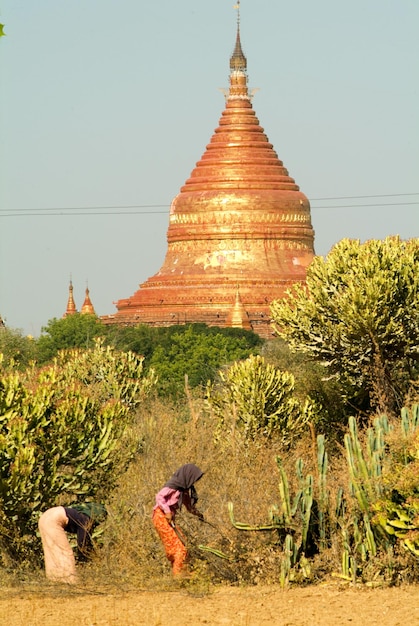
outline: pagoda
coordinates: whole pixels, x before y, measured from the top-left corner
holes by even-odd
[[[96,313],[93,305],[91,301],[89,288],[86,286],[85,294],[85,298],[82,305],[80,312],[81,314],[85,314],[96,315]]]
[[[68,296],[66,310],[62,317],[65,318],[71,315],[78,313],[74,298],[73,292],[74,290],[72,280],[70,279]],[[87,314],[96,315],[96,313],[90,297],[90,292],[88,287],[86,287],[84,300],[82,306],[80,310],[80,314]]]
[[[230,60],[229,87],[223,112],[214,133],[201,158],[171,204],[167,237],[168,247],[163,265],[155,275],[147,279],[131,297],[116,302],[117,313],[102,318],[102,322],[125,325],[148,324],[155,326],[196,323],[204,323],[210,326],[247,328],[266,338],[272,337],[270,306],[272,300],[281,298],[295,282],[304,282],[307,268],[314,256],[314,232],[312,227],[309,202],[283,164],[268,139],[252,107],[252,95],[248,89],[247,60],[242,49],[240,34],[240,17],[238,13],[235,47]]]
[[[77,313],[77,308],[74,299],[73,291],[74,291],[72,280],[70,279],[68,296],[66,310],[63,315],[62,317],[65,318],[70,315]]]

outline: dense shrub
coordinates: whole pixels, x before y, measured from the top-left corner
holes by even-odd
[[[415,416],[419,415],[419,408],[405,412],[404,422],[412,425],[407,438],[400,418],[395,418],[383,440],[381,416],[371,432],[351,431],[362,453],[359,467],[368,472],[356,479],[344,449],[330,453],[327,438],[321,435],[315,441],[304,434],[290,450],[264,438],[245,441],[237,430],[226,433],[222,446],[213,438],[214,426],[212,418],[196,405],[190,420],[179,419],[178,411],[167,403],[158,402],[147,408],[146,416],[137,426],[138,437],[144,441],[143,453],[137,457],[111,498],[110,517],[104,537],[105,544],[96,567],[114,580],[129,578],[154,587],[171,580],[171,570],[151,522],[151,514],[156,493],[175,469],[185,462],[196,462],[206,472],[198,486],[199,506],[209,523],[203,523],[183,510],[176,521],[186,534],[192,557],[192,566],[197,574],[195,585],[204,585],[205,581],[305,583],[327,579],[332,575],[342,580],[390,584],[419,580],[419,560],[414,552],[403,547],[404,538],[380,531],[377,515],[381,503],[391,496],[395,484],[400,485],[402,449],[413,450]],[[370,447],[373,440],[382,441],[382,481],[374,473],[378,457]],[[362,509],[357,495],[360,490],[368,495],[366,508]],[[411,483],[403,495],[407,504],[414,493]],[[403,471],[413,471],[416,463],[411,459]],[[397,465],[392,485],[388,481]],[[417,519],[412,516],[409,521],[418,527]],[[232,503],[232,518],[229,512],[228,502]]]
[[[321,432],[327,432],[329,441],[341,441],[347,426],[348,417],[353,414],[353,408],[345,402],[345,396],[342,391],[340,382],[333,377],[325,377],[325,370],[322,364],[307,358],[306,354],[291,351],[287,343],[279,337],[267,342],[262,346],[261,353],[267,363],[284,372],[288,372],[294,376],[295,382],[294,394],[303,404],[307,397],[311,398],[318,410],[316,416],[316,431]]]
[[[269,364],[260,356],[250,356],[247,360],[235,363],[224,370],[220,370],[218,381],[207,386],[206,401],[210,410],[218,419],[217,429],[219,438],[225,437],[224,431],[237,427],[243,434],[245,440],[253,439],[259,435],[269,439],[274,438],[276,442],[282,445],[289,445],[307,429],[307,423],[316,419],[316,407],[307,397],[302,403],[295,395],[295,380],[293,375],[286,371],[282,371]]]
[[[143,586],[159,590],[172,583],[171,569],[151,521],[155,495],[175,469],[185,462],[195,462],[205,471],[204,477],[198,485],[199,507],[205,515],[206,523],[182,510],[176,522],[185,531],[195,577],[190,583],[192,589],[200,593],[212,582],[305,584],[327,579],[332,575],[344,580],[389,584],[419,580],[419,559],[412,551],[403,548],[403,539],[387,534],[388,549],[384,549],[375,533],[376,515],[381,512],[380,503],[386,502],[397,489],[407,504],[415,488],[413,477],[416,434],[413,428],[406,433],[399,419],[393,420],[384,440],[377,425],[373,427],[374,439],[382,440],[382,480],[377,481],[369,460],[375,458],[371,447],[372,435],[354,430],[370,478],[360,477],[360,485],[368,490],[371,482],[378,485],[366,512],[360,508],[357,496],[357,483],[350,469],[345,449],[331,454],[325,437],[314,441],[304,434],[290,450],[264,438],[245,441],[237,430],[227,433],[221,447],[214,439],[214,421],[196,400],[190,406],[190,418],[186,420],[167,400],[154,399],[142,406],[141,414],[131,426],[133,439],[141,444],[141,449],[129,465],[106,500],[109,516],[103,528],[102,544],[93,561],[80,571],[83,578],[92,585]],[[374,554],[369,551],[370,530],[377,548]],[[22,543],[40,543],[33,535],[22,538]],[[233,504],[235,528],[229,514],[229,501]],[[406,422],[413,425],[413,414],[413,408]]]
[[[74,350],[61,352],[51,365],[41,368],[33,367],[22,373],[0,371],[0,541],[3,549],[10,555],[17,555],[34,545],[36,522],[41,511],[56,504],[66,503],[87,497],[103,498],[107,496],[138,446],[137,442],[126,437],[137,408],[151,390],[155,382],[153,374],[143,376],[141,359],[129,353],[118,353],[98,343],[89,351]]]
[[[316,257],[308,269],[306,286],[297,285],[289,292],[288,297],[273,303],[271,309],[278,335],[288,342],[292,350],[301,352],[324,365],[325,376],[334,376],[341,384],[341,390],[351,404],[367,411],[371,409],[397,414],[403,405],[412,380],[417,380],[419,356],[418,340],[419,334],[419,239],[401,241],[397,236],[383,240],[372,240],[362,244],[358,241],[341,240],[326,257]]]

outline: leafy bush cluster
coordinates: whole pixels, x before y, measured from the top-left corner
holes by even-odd
[[[16,554],[29,547],[32,541],[22,545],[22,538],[26,536],[34,538],[37,520],[40,512],[58,503],[76,501],[84,497],[107,498],[121,471],[125,469],[138,444],[124,438],[137,408],[151,390],[155,382],[153,374],[143,375],[141,359],[130,353],[118,353],[98,343],[91,351],[72,350],[60,353],[52,364],[39,368],[34,366],[23,372],[0,370],[0,542],[8,554]]]
[[[225,429],[240,428],[246,440],[255,438],[261,435],[265,438],[274,438],[279,445],[290,445],[304,430],[310,420],[314,422],[316,415],[316,407],[308,397],[303,404],[295,395],[295,380],[293,374],[281,370],[266,362],[262,355],[251,356],[244,361],[235,363],[230,367],[220,371],[218,381],[207,385],[206,402],[209,409],[218,419],[217,434],[218,439],[225,438]]]
[[[285,339],[293,350],[302,352],[310,358],[324,364],[325,375],[334,377],[341,383],[341,393],[360,410],[377,410],[396,414],[400,411],[411,382],[418,378],[419,348],[418,344],[419,324],[418,294],[419,290],[419,239],[404,241],[394,237],[383,240],[373,240],[361,245],[359,241],[343,240],[336,245],[326,258],[316,257],[308,269],[306,286],[296,285],[286,299],[272,303],[272,314],[278,335]]]

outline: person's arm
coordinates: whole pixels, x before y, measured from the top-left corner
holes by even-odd
[[[65,508],[66,514],[69,520],[66,530],[77,535],[77,545],[79,556],[86,559],[91,551],[92,547],[92,541],[90,533],[92,525],[92,521],[90,517],[72,508]]]
[[[205,519],[204,518],[203,514],[197,509],[195,505],[192,501],[189,493],[185,492],[183,495],[182,503],[183,503],[188,511],[192,514],[196,516],[201,520]]]

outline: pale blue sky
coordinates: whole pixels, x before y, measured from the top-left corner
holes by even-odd
[[[87,282],[98,315],[115,313],[114,301],[132,295],[140,284],[159,270],[165,256],[169,206],[204,151],[225,106],[220,88],[228,87],[229,59],[234,47],[237,15],[230,0],[0,0],[0,19],[8,36],[0,39],[0,310],[8,325],[36,336],[51,317],[61,317],[65,309],[71,274],[77,308],[81,307]],[[248,61],[249,87],[258,89],[253,101],[254,110],[279,156],[311,202],[316,253],[324,255],[344,236],[363,240],[397,234],[404,238],[419,237],[419,37],[419,2],[415,0],[294,0],[241,0],[241,40]]]

